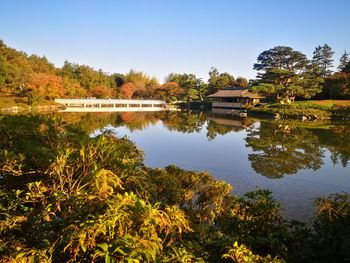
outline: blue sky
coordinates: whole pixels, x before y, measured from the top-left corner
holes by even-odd
[[[171,72],[184,73],[193,73],[207,81],[210,66],[216,66],[220,72],[226,71],[236,76],[254,78],[256,74],[252,67],[260,52],[278,45],[286,45],[302,52],[311,57],[315,46],[327,43],[336,52],[335,59],[337,65],[340,54],[346,49],[350,52],[350,0],[282,0],[213,0],[209,1],[203,0],[93,0],[1,0],[0,37],[7,45],[31,54],[44,55],[57,66],[62,66],[64,60],[88,65],[109,72],[126,73],[130,69],[141,70],[163,82],[165,76]]]

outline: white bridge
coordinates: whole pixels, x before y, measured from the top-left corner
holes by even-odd
[[[165,101],[157,100],[135,100],[113,99],[101,99],[90,98],[86,99],[55,99],[55,102],[63,105],[66,107],[65,112],[108,112],[113,111],[117,112],[138,111],[158,111],[167,110],[168,106]]]

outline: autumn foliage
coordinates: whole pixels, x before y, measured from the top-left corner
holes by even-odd
[[[63,84],[62,79],[61,77],[50,74],[42,73],[33,73],[30,77],[27,86],[28,84],[28,92],[31,98],[36,99],[41,98],[48,99],[52,99],[58,97],[62,97],[65,95],[66,91],[64,88]]]
[[[134,94],[135,90],[135,86],[132,83],[128,82],[122,85],[120,91],[121,89],[121,93],[123,97],[127,99],[131,99],[133,94]]]
[[[100,86],[96,86],[92,87],[89,91],[89,95],[92,97],[101,98],[111,98],[115,96],[115,91],[112,89],[105,86],[99,85]]]
[[[174,99],[179,98],[184,93],[184,89],[180,87],[177,83],[173,82],[165,82],[160,88],[155,91],[157,97],[158,95],[160,99],[164,99],[168,101]]]

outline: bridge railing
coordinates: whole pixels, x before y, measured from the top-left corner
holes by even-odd
[[[166,103],[165,101],[157,100],[135,100],[115,99],[55,99],[55,102],[66,105],[70,105],[85,104],[85,105],[92,104],[112,104],[116,105],[124,104],[151,105],[165,105]]]

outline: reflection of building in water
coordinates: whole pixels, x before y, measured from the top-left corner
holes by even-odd
[[[253,93],[249,92],[248,89],[244,88],[236,87],[231,88],[226,88],[221,90],[207,97],[213,99],[212,106],[212,111],[218,113],[231,113],[237,115],[239,115],[241,111],[245,109],[250,106],[254,106],[254,105],[258,104],[263,97]]]
[[[254,122],[253,120],[247,119],[235,119],[222,116],[215,114],[216,115],[209,116],[206,118],[210,121],[212,121],[219,125],[220,125],[232,128],[236,131],[245,129],[251,126]]]
[[[227,114],[225,115],[229,114],[239,116],[242,114],[243,114],[247,111],[243,109],[235,109],[219,108],[212,108],[212,112],[218,114]],[[243,116],[241,117],[247,117],[245,116],[241,115]]]

